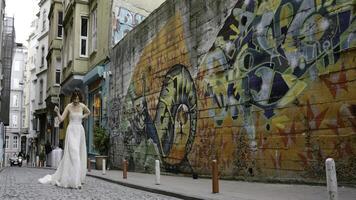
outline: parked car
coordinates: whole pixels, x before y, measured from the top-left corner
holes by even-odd
[[[22,166],[23,158],[23,157],[24,156],[15,154],[13,157],[9,158],[10,164],[10,166],[18,165],[20,167]]]

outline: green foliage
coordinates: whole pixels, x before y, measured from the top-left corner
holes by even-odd
[[[93,142],[94,148],[98,151],[100,155],[108,155],[110,138],[106,131],[103,127],[97,126],[94,129],[94,137]]]
[[[45,153],[42,151],[39,155],[39,160],[44,161],[46,156],[45,157]]]

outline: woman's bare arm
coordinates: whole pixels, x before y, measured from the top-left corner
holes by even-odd
[[[85,104],[81,103],[84,113],[83,118],[87,118],[91,113],[87,106]]]
[[[69,111],[69,103],[65,108],[64,113],[63,111],[62,116],[59,112],[58,107],[55,108],[55,112],[56,112],[60,122],[63,122],[67,116]]]

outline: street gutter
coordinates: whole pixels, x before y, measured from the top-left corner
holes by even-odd
[[[160,194],[177,198],[191,200],[204,200],[205,198],[204,199],[199,197],[193,196],[188,196],[183,194],[167,191],[162,190],[154,188],[147,187],[124,182],[113,180],[90,174],[88,174],[86,175],[92,177],[96,178],[109,182],[132,188],[140,190],[149,192],[154,193]]]

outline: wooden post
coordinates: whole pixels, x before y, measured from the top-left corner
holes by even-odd
[[[91,165],[90,160],[88,157],[87,162],[87,166],[88,172],[91,172],[91,166],[90,163]]]
[[[215,160],[213,160],[212,163],[212,193],[219,193],[219,185],[218,168],[217,161]]]
[[[338,200],[337,183],[336,171],[335,167],[335,163],[333,159],[331,158],[327,158],[325,162],[326,168],[327,187],[328,194],[329,196],[329,200]]]
[[[125,158],[123,161],[123,179],[127,179],[127,161]]]

